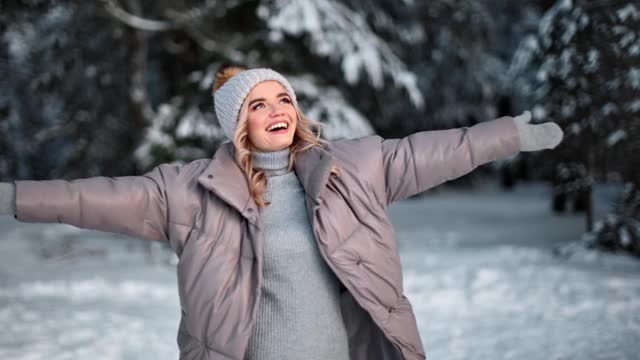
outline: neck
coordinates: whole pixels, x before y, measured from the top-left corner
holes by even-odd
[[[276,151],[252,151],[253,168],[264,169],[265,175],[269,176],[281,174],[288,172],[289,158],[290,151],[288,147],[284,149]]]

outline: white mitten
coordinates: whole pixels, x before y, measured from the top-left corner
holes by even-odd
[[[521,144],[521,151],[536,151],[546,149],[554,149],[562,140],[564,134],[562,130],[556,123],[550,122],[539,124],[529,124],[531,117],[531,111],[525,111],[524,113],[513,118],[518,131]]]
[[[15,187],[13,183],[0,183],[0,216],[5,215],[14,215],[16,211],[15,194]]]

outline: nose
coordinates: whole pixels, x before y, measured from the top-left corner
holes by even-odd
[[[283,114],[282,109],[282,107],[277,103],[273,104],[271,104],[270,107],[269,116],[271,117],[275,117],[279,116]]]

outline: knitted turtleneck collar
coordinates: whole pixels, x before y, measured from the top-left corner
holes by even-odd
[[[265,152],[257,151],[252,151],[253,168],[263,169],[265,171],[265,175],[270,176],[283,174],[288,172],[289,157],[290,151],[288,147],[282,150]]]

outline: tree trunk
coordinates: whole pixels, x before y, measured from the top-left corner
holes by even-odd
[[[586,180],[587,184],[586,195],[586,231],[591,232],[594,227],[594,219],[593,188],[595,176],[594,175],[594,167],[595,163],[594,158],[594,151],[592,146],[593,142],[590,142],[590,145],[588,146],[587,173]]]

